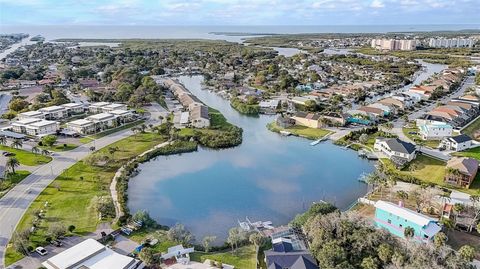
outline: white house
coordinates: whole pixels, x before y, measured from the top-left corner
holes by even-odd
[[[41,119],[45,116],[44,115],[42,112],[36,111],[26,111],[28,112],[23,112],[18,114],[17,116],[19,120],[30,118],[36,118]]]
[[[103,110],[102,108],[110,104],[109,102],[95,102],[97,103],[90,104],[88,108],[90,113],[99,113],[103,112]]]
[[[427,124],[421,125],[419,127],[419,132],[423,140],[441,140],[446,137],[450,137],[452,134],[453,128],[451,125],[443,123],[429,123],[431,124]]]
[[[10,126],[13,131],[17,133],[26,133],[26,126],[32,123],[38,122],[42,120],[38,118],[24,118],[22,119],[12,123],[11,124]]]
[[[67,123],[67,127],[68,129],[80,134],[87,134],[95,132],[95,123],[91,121],[84,119],[79,119]]]
[[[45,119],[52,120],[57,119],[61,119],[67,117],[68,115],[67,109],[61,106],[52,106],[48,107],[45,107],[38,110],[38,112],[44,113],[43,114]]]
[[[265,100],[267,101],[263,101],[259,102],[260,111],[263,113],[268,113],[268,114],[272,113],[275,114],[276,112],[276,110],[279,104],[279,100]]]
[[[59,123],[55,121],[46,120],[43,120],[29,124],[25,126],[26,132],[28,135],[37,136],[42,136],[52,134],[56,134],[57,130],[59,130]]]
[[[376,138],[374,146],[374,150],[379,151],[386,155],[388,158],[396,163],[401,163],[403,164],[412,161],[416,156],[416,146],[411,143],[403,141],[397,138]]]
[[[101,108],[103,112],[107,112],[108,113],[114,110],[127,110],[127,106],[124,104],[113,103],[106,105]]]
[[[92,115],[86,118],[85,119],[95,123],[97,127],[104,129],[105,128],[110,128],[115,126],[116,122],[116,118],[114,115],[107,113],[101,113],[93,115]]]
[[[79,269],[83,268],[96,269],[119,268],[126,269],[143,268],[144,266],[142,262],[131,257],[122,255],[107,247],[95,240],[90,238],[48,259],[42,263],[42,266],[48,269]]]
[[[461,151],[469,149],[475,146],[472,139],[467,135],[463,134],[460,135],[452,137],[444,138],[439,146],[444,148],[447,150]]]
[[[108,112],[108,113],[113,115],[118,119],[119,119],[121,123],[127,122],[132,120],[134,116],[134,114],[129,110],[113,110]]]
[[[85,112],[85,108],[84,108],[83,104],[77,103],[69,103],[60,105],[66,109],[68,113],[73,114],[80,114],[84,112]]]

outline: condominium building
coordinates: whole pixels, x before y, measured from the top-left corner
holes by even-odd
[[[438,48],[451,48],[464,47],[468,47],[470,48],[474,46],[476,41],[472,38],[453,38],[449,39],[443,38],[431,38],[429,41],[429,47]]]
[[[371,47],[376,49],[383,50],[391,50],[389,51],[402,50],[407,51],[411,50],[415,50],[417,44],[416,40],[405,40],[385,39],[372,39],[371,43]]]

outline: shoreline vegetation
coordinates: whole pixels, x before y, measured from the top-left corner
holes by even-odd
[[[39,194],[25,213],[15,229],[17,234],[28,234],[26,238],[20,239],[15,235],[8,245],[5,255],[5,262],[7,266],[25,257],[22,249],[26,246],[30,249],[47,244],[52,229],[74,225],[76,230],[65,234],[83,236],[95,231],[99,223],[113,221],[116,216],[115,206],[110,193],[110,184],[118,170],[124,167],[123,173],[117,178],[116,187],[119,205],[125,214],[118,222],[120,224],[125,222],[131,217],[126,204],[128,200],[127,192],[129,179],[138,172],[137,168],[140,163],[146,162],[158,156],[171,155],[196,151],[200,145],[214,149],[238,146],[242,141],[242,129],[228,122],[224,116],[217,110],[209,107],[211,118],[211,127],[207,129],[199,129],[187,128],[181,130],[176,130],[170,121],[152,128],[148,131],[138,132],[97,151],[76,163],[67,169]],[[169,140],[169,144],[162,147],[154,148]],[[187,129],[189,134],[180,134]]]
[[[278,126],[275,122],[270,122],[272,123],[267,124],[267,129],[271,131],[276,133],[280,133],[282,131],[290,132],[291,134],[292,135],[305,138],[307,139],[314,140],[322,138],[332,133],[332,132],[324,129],[320,129],[312,128],[301,126],[294,126],[287,128],[282,128]]]
[[[235,109],[237,111],[242,114],[249,115],[259,115],[260,111],[260,107],[259,107],[258,103],[250,103],[244,102],[238,98],[231,98],[230,103],[231,107]]]

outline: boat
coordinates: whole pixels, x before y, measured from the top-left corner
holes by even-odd
[[[291,132],[285,131],[281,130],[283,131],[280,131],[280,134],[286,136],[292,135],[291,134]]]

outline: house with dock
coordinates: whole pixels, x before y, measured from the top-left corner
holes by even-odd
[[[379,200],[375,204],[375,223],[378,228],[385,229],[394,235],[402,238],[406,238],[404,232],[407,227],[413,228],[414,232],[413,239],[414,239],[420,242],[431,242],[436,234],[441,231],[441,227],[437,224],[437,219],[431,218],[427,216],[406,208],[401,205]]]
[[[318,269],[319,267],[315,259],[308,250],[294,250],[294,249],[290,240],[285,238],[279,238],[272,241],[272,249],[265,251],[265,261],[268,269],[275,269],[279,268],[283,269],[287,268],[292,269]]]
[[[397,138],[378,138],[375,140],[374,149],[376,151],[378,151],[386,155],[394,164],[398,166],[402,166],[416,158],[416,147],[413,143],[403,141]]]

